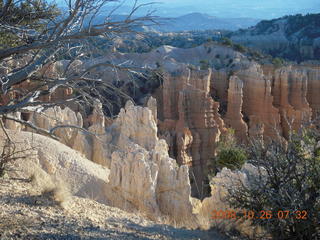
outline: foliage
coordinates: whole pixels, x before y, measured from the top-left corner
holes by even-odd
[[[245,150],[239,146],[238,145],[235,138],[233,129],[228,129],[227,133],[224,135],[218,145],[217,150],[217,154],[215,158],[213,159],[210,167],[211,169],[211,173],[215,174],[218,170],[220,170],[224,167],[226,167],[233,170],[238,169],[240,169],[247,159],[247,155]]]
[[[318,29],[320,26],[320,14],[306,14],[304,17],[301,13],[296,15],[288,16],[287,17],[288,26],[285,31],[287,35],[288,36],[289,36],[307,27],[308,29],[309,30],[304,33],[305,36],[311,35],[309,37],[315,38],[320,37],[320,35],[319,31],[314,31],[318,33],[317,34],[313,36],[311,36],[313,31],[313,29]]]
[[[14,145],[8,140],[7,140],[2,148],[2,151],[0,157],[0,177],[2,177],[4,176],[7,169],[7,165],[14,160],[11,157],[12,153],[14,149]]]
[[[222,44],[228,46],[232,46],[233,45],[232,40],[226,37],[224,37],[220,40],[222,40]]]
[[[233,62],[234,60],[233,59],[229,59],[227,66],[230,66]]]
[[[220,168],[226,167],[233,170],[238,169],[242,168],[241,167],[245,162],[247,158],[245,151],[243,149],[236,147],[227,147],[220,149],[220,150],[217,157],[217,166]]]
[[[234,50],[237,51],[241,52],[242,53],[246,52],[246,48],[242,45],[240,44],[234,44],[233,47]]]
[[[200,69],[203,70],[208,70],[210,66],[210,65],[208,60],[201,60],[199,61],[200,65]]]
[[[252,218],[253,224],[264,227],[275,239],[300,240],[318,239],[320,235],[320,177],[319,144],[318,144],[320,133],[318,128],[313,127],[291,134],[287,144],[273,141],[264,144],[258,141],[253,141],[249,149],[250,159],[248,162],[257,167],[258,174],[254,175],[248,175],[248,182],[251,184],[245,184],[240,181],[239,188],[235,189],[228,189],[229,195],[227,199],[230,205],[235,208],[250,210],[258,214],[262,211],[270,211],[269,219]],[[278,215],[279,211],[287,212],[286,216]]]
[[[276,31],[277,29],[275,26],[274,30],[273,28],[275,25],[275,23],[277,19],[274,19],[270,20],[264,20],[258,23],[255,27],[254,34],[259,35],[259,34],[263,34],[264,33],[270,29],[273,29],[273,31]]]
[[[277,68],[279,68],[283,66],[285,62],[282,58],[277,57],[272,60],[272,64]]]
[[[189,69],[193,71],[196,71],[197,69],[197,67],[196,66],[192,64],[188,64],[187,68],[188,66],[188,70]]]
[[[30,156],[31,156],[28,152],[33,149],[28,149],[18,150],[16,144],[8,138],[4,138],[6,139],[2,142],[4,144],[1,146],[0,159],[0,178],[4,177],[7,172],[11,170],[10,166],[16,161],[20,159],[24,159]]]
[[[274,57],[282,57],[294,61],[301,62],[307,60],[318,60],[320,55],[319,50],[314,43],[316,39],[320,37],[320,13],[316,14],[308,14],[304,15],[300,14],[285,16],[280,18],[269,20],[264,20],[260,22],[255,26],[246,30],[240,30],[227,36],[242,36],[249,35],[247,36],[261,35],[267,39],[269,34],[270,35],[278,31],[284,34],[288,42],[280,46],[266,47],[256,44],[254,39],[248,46],[259,48],[265,52],[265,54],[270,54]],[[303,50],[307,46],[314,51],[310,53]]]
[[[0,5],[2,10],[0,13],[0,22],[1,26],[0,41],[0,48],[13,47],[25,44],[29,42],[29,41],[33,41],[32,36],[34,36],[36,31],[43,31],[48,23],[60,14],[59,10],[55,4],[47,2],[43,0],[24,0],[15,2],[9,0],[4,3],[0,0]],[[22,29],[25,31],[18,35],[16,33],[17,29]]]
[[[43,24],[40,22],[47,19],[51,19],[57,16],[59,12],[56,5],[43,0],[26,0],[18,1],[14,2],[14,1],[9,0],[5,2],[7,3],[0,2],[0,6],[3,10],[5,7],[5,11],[1,11],[1,21],[5,22],[12,25],[28,25],[32,24],[33,26],[37,26]]]
[[[98,63],[91,59],[107,54],[103,48],[97,48],[98,44],[106,42],[110,46],[112,42],[136,30],[140,25],[155,21],[151,11],[143,16],[133,16],[139,8],[152,4],[139,4],[135,1],[129,14],[122,20],[115,20],[111,17],[116,7],[108,8],[107,4],[113,4],[115,0],[81,0],[65,2],[60,13],[50,1],[42,0],[29,0],[15,1],[1,1],[2,7],[0,11],[0,23],[1,33],[4,38],[2,47],[0,47],[0,68],[5,70],[0,72],[0,95],[13,101],[0,103],[0,116],[8,120],[16,121],[33,129],[37,132],[55,138],[53,132],[36,126],[23,119],[10,115],[10,113],[40,111],[50,107],[72,103],[84,112],[89,111],[98,99],[104,106],[104,110],[112,115],[115,105],[119,106],[123,101],[131,98],[117,87],[113,81],[104,81],[101,69],[107,68],[113,74],[116,82],[119,71],[129,73],[131,78],[143,75],[146,69],[130,68],[130,63],[125,64],[115,63],[109,59]],[[67,94],[62,98],[49,98],[53,94],[62,89],[67,90]],[[134,81],[127,80],[132,86],[127,86],[130,90],[135,91]],[[106,15],[106,9],[109,9],[109,15]],[[21,86],[27,80],[28,84]],[[112,52],[109,48],[109,52],[112,57]]]

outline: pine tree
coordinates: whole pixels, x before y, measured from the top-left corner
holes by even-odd
[[[59,15],[59,10],[55,4],[48,3],[43,0],[24,0],[16,2],[11,0],[3,1],[5,0],[0,0],[0,5],[1,9],[0,14],[0,48],[4,48],[18,46],[22,45],[27,44],[34,40],[33,37],[36,32],[42,31],[45,29],[44,26],[47,26],[48,22],[52,20]]]

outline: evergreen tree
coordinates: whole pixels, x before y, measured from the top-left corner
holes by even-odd
[[[1,0],[0,5],[1,9],[0,14],[0,48],[4,48],[18,46],[30,43],[30,41],[34,41],[36,39],[33,39],[37,32],[41,32],[44,31],[45,27],[51,21],[59,15],[59,10],[55,4],[49,3],[43,0],[24,0],[15,2],[11,0],[6,0],[8,1]]]

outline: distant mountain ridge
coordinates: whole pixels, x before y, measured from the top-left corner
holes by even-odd
[[[173,18],[163,18],[163,20],[160,19],[158,25],[154,24],[151,25],[150,22],[146,22],[144,26],[139,27],[135,30],[138,30],[148,32],[170,32],[193,31],[220,30],[224,30],[235,31],[239,29],[246,28],[256,25],[261,19],[245,18],[222,18],[209,15],[201,13],[195,12],[189,14],[183,15],[179,17]],[[123,14],[115,14],[109,17],[113,21],[121,21],[126,19],[127,15]],[[101,14],[96,17],[93,23],[97,24],[101,23],[105,21],[106,16]],[[136,15],[132,18],[137,17]]]
[[[256,24],[261,20],[250,18],[222,18],[211,16],[210,15],[196,12],[188,14],[176,18],[172,18],[168,21],[164,22],[161,26],[156,26],[152,27],[154,31],[165,32],[193,31],[196,30],[198,31],[211,30],[229,30],[233,31],[237,30],[241,28],[247,28]]]
[[[287,16],[271,20],[266,20],[259,22],[256,26],[243,30],[243,29],[229,34],[232,41],[245,45],[245,46],[261,50],[264,52],[276,57],[281,57],[300,62],[306,60],[320,60],[320,14],[310,14],[304,15],[299,14],[295,15]]]

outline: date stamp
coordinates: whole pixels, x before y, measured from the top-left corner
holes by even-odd
[[[247,219],[251,220],[256,219],[266,220],[275,218],[280,219],[292,219],[307,220],[308,216],[308,215],[307,211],[303,210],[291,211],[287,210],[283,210],[275,211],[275,212],[267,210],[263,210],[258,212],[251,210],[243,210],[238,212],[234,210],[213,210],[210,215],[212,220],[223,219],[237,220],[240,219]]]

